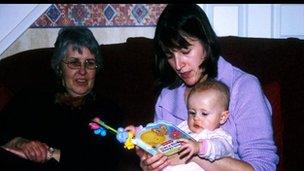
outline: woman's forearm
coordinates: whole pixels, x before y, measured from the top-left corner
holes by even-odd
[[[207,160],[202,159],[198,157],[195,157],[191,160],[199,165],[204,169],[210,171],[254,171],[253,167],[249,164],[243,161],[235,159],[228,157],[217,160],[213,162],[211,162]]]
[[[15,149],[2,146],[1,145],[2,148],[18,156],[22,158],[27,159],[27,158],[24,153],[20,150],[17,150]]]
[[[20,146],[24,143],[29,142],[29,140],[19,137],[15,137],[15,138],[8,142],[4,145],[3,146],[3,147],[8,148],[12,148],[12,149],[16,148],[20,148]]]

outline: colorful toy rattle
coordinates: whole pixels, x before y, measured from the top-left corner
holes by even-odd
[[[93,119],[92,122],[89,123],[89,126],[94,130],[94,134],[102,136],[106,136],[107,132],[106,133],[106,129],[110,131],[114,134],[116,134],[116,138],[120,143],[124,143],[124,148],[126,148],[129,150],[134,148],[134,144],[133,144],[132,140],[134,136],[131,132],[128,132],[124,130],[124,129],[120,127],[116,130],[108,125],[106,124],[97,117]]]

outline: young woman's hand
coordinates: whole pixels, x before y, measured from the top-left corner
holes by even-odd
[[[152,156],[140,148],[138,147],[136,147],[136,153],[140,158],[140,166],[143,170],[144,171],[159,171],[161,170],[169,164],[169,162],[168,157],[160,153],[156,154],[157,155]]]
[[[187,161],[183,158],[181,158],[181,156],[177,153],[175,154],[174,154],[170,156],[169,157],[169,162],[171,166],[176,165],[182,164],[186,164]]]

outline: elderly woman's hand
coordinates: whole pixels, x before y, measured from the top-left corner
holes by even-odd
[[[46,144],[39,141],[33,141],[25,139],[20,137],[16,137],[5,145],[4,144],[3,148],[23,158],[25,158],[32,161],[39,162],[44,162],[49,159],[48,156],[49,151],[48,153],[49,146]]]
[[[37,162],[46,162],[44,161],[48,160],[48,148],[49,148],[47,144],[37,141],[29,141],[27,142],[23,142],[22,144],[18,145],[18,148],[23,152],[27,159]]]
[[[145,171],[159,171],[161,170],[169,164],[168,157],[160,153],[156,154],[157,155],[151,156],[151,155],[147,153],[143,150],[138,147],[136,147],[136,153],[140,158],[140,167]]]
[[[22,158],[27,159],[25,155],[21,150],[7,147],[2,146],[0,147],[18,156]]]

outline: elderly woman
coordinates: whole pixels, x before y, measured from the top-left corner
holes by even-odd
[[[55,45],[53,57],[51,61],[51,65],[58,78],[58,85],[54,85],[54,90],[29,90],[16,96],[4,110],[1,115],[9,116],[0,125],[0,142],[2,145],[2,153],[6,153],[7,160],[6,165],[12,163],[9,167],[17,166],[21,168],[30,167],[30,170],[40,169],[83,170],[95,170],[98,168],[104,170],[115,170],[118,165],[118,157],[100,159],[102,158],[98,155],[110,154],[113,156],[121,156],[123,151],[122,146],[116,141],[114,136],[109,136],[101,137],[93,134],[88,125],[91,119],[98,115],[107,123],[114,127],[118,127],[122,118],[118,109],[114,104],[107,100],[101,98],[95,94],[93,90],[96,73],[102,68],[102,59],[99,45],[92,33],[88,28],[82,27],[69,27],[60,30]]]

